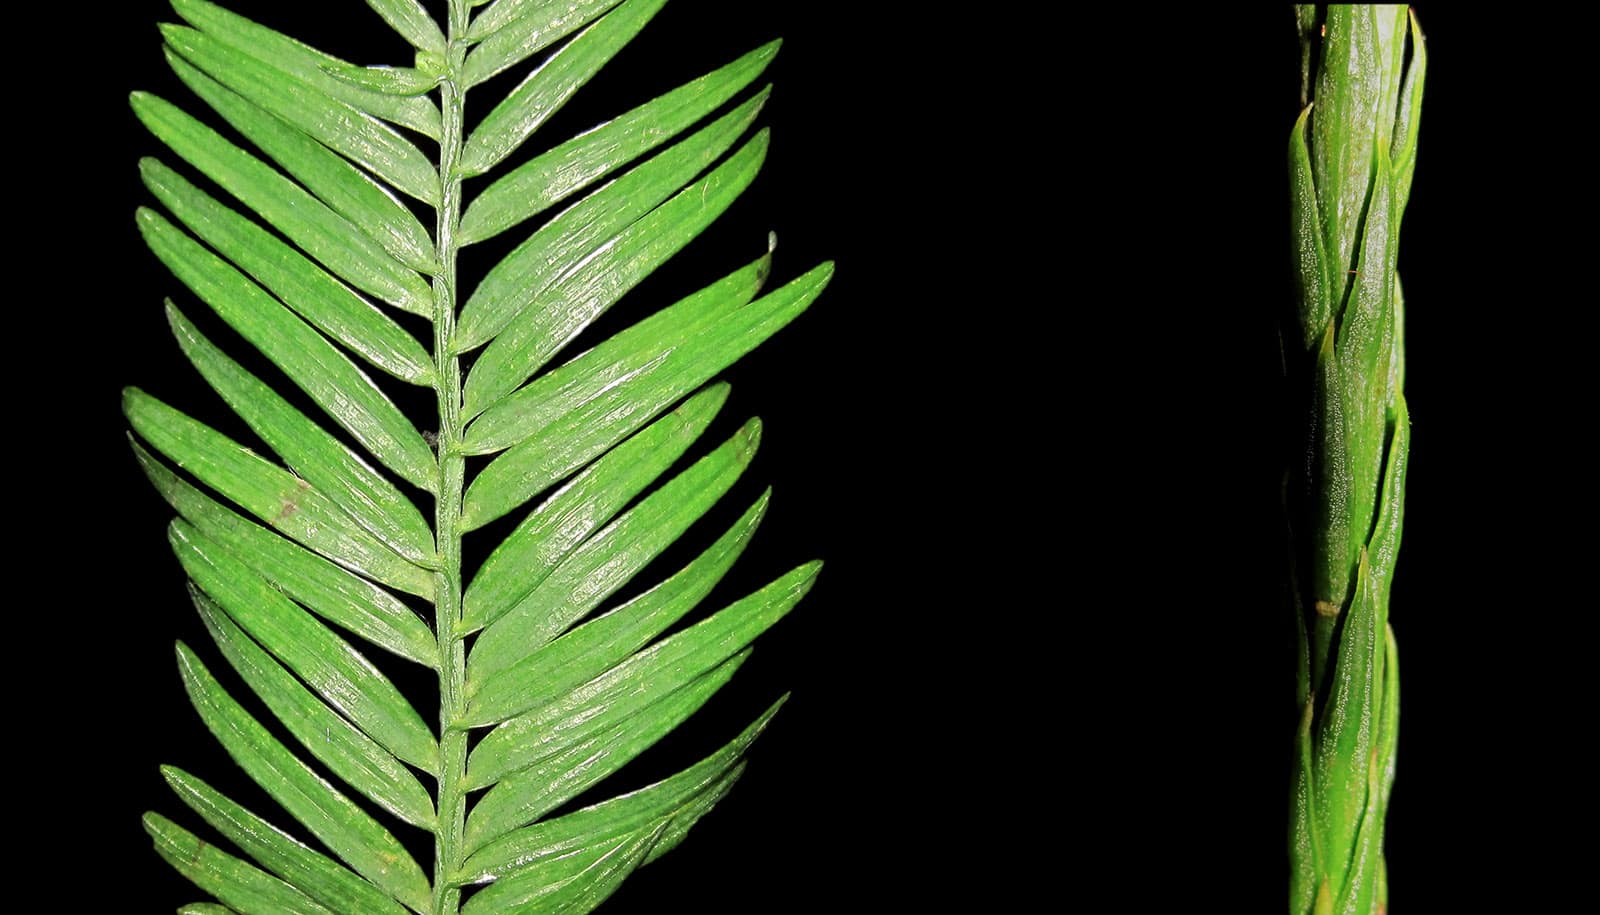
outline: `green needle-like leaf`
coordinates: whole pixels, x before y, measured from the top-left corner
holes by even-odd
[[[648,833],[632,835],[604,847],[584,850],[543,871],[511,878],[486,888],[471,899],[462,910],[465,915],[484,915],[495,912],[563,913],[588,911],[606,898],[632,870],[641,864],[667,826],[663,824]]]
[[[361,574],[410,593],[428,596],[432,593],[432,579],[421,567],[411,564],[355,524],[337,506],[303,480],[265,460],[218,433],[134,388],[124,392],[124,412],[136,431],[147,442],[208,485],[260,519],[322,555]]]
[[[597,256],[584,261],[523,310],[480,355],[463,389],[463,413],[472,417],[514,390],[632,287],[697,236],[748,187],[764,159],[768,137],[764,130],[705,178],[688,187],[619,233]]]
[[[779,700],[735,739],[712,756],[674,776],[628,794],[518,830],[482,848],[468,859],[459,882],[478,883],[502,878],[545,860],[557,859],[580,848],[650,828],[654,821],[673,818],[713,795],[717,797],[738,776],[737,762],[771,720],[785,700]]]
[[[503,101],[490,112],[468,138],[463,152],[462,171],[465,176],[480,175],[496,165],[519,146],[649,22],[667,0],[627,0],[556,51]]]
[[[507,9],[504,23],[499,25],[493,8],[479,18],[492,26],[479,31],[477,22],[468,30],[466,38],[478,43],[468,55],[463,72],[465,87],[476,85],[558,41],[618,4],[619,0],[568,0],[570,2],[529,4],[521,9]]]
[[[398,901],[419,912],[424,911],[429,894],[427,881],[418,865],[394,837],[292,755],[224,691],[197,657],[181,642],[177,647],[180,669],[187,692],[206,725],[243,769],[292,815],[350,867]],[[288,911],[316,910],[289,906]]]
[[[197,529],[254,570],[277,589],[325,619],[393,653],[434,669],[438,665],[437,644],[427,626],[406,605],[382,588],[343,569],[328,560],[232,512],[180,479],[136,443],[132,445],[145,473],[166,501]]]
[[[417,0],[367,0],[368,4],[397,32],[417,49],[443,55],[446,51],[446,42],[437,25]]]
[[[158,814],[146,813],[143,826],[155,842],[156,851],[186,878],[225,901],[241,914],[295,912],[310,915],[337,915],[288,884],[243,861],[219,850]]]
[[[659,489],[579,547],[534,591],[482,631],[468,658],[468,691],[524,654],[538,648],[562,632],[631,579],[717,501],[732,486],[753,458],[760,440],[760,421],[752,419],[731,439]]]
[[[242,51],[213,40],[201,32],[177,26],[164,26],[162,32],[169,46],[183,58],[236,93],[291,124],[361,166],[397,190],[435,207],[439,201],[439,181],[426,156],[396,131],[319,87],[301,82]],[[349,86],[317,70],[326,84],[342,89]]]
[[[438,747],[421,718],[387,678],[375,669],[363,656],[316,619],[283,596],[241,562],[182,520],[173,520],[169,539],[187,574],[244,629],[330,704],[399,758],[427,771],[438,768]]]
[[[432,386],[436,376],[430,359],[414,338],[368,302],[269,233],[227,209],[155,159],[142,160],[141,171],[147,187],[197,236],[239,267],[301,316],[374,366],[414,384]]]
[[[376,242],[308,192],[163,99],[144,93],[134,93],[130,99],[137,116],[157,137],[309,254],[351,285],[405,311],[431,316],[432,291],[417,273],[405,267]]]
[[[718,369],[687,359],[671,371],[633,386],[617,385],[546,426],[536,437],[526,440],[491,462],[467,490],[463,509],[462,526],[471,529],[496,518],[545,489],[634,430]],[[777,330],[819,295],[831,276],[832,266],[825,264],[762,300],[772,310],[747,312],[756,322],[757,331],[741,338],[744,343]],[[616,408],[620,401],[629,404],[627,412]],[[671,357],[656,357],[663,364]],[[732,361],[731,357],[721,361],[722,366]],[[516,396],[505,401],[510,406]]]
[[[467,782],[474,788],[490,786],[508,774],[528,765],[584,734],[625,718],[655,699],[709,671],[747,646],[755,637],[782,618],[811,587],[821,564],[810,562],[703,621],[654,644],[554,703],[510,720],[486,734],[470,755]]]
[[[237,95],[175,55],[168,54],[169,65],[184,84],[283,169],[329,207],[355,225],[406,267],[431,274],[438,271],[431,237],[412,213],[384,188],[364,172],[291,125]]]
[[[432,830],[436,824],[431,798],[408,769],[395,757],[318,698],[239,628],[216,603],[191,587],[192,598],[209,632],[231,665],[293,735],[312,754],[341,779],[388,812],[413,825]]]
[[[358,524],[402,556],[421,565],[434,562],[431,532],[418,511],[395,487],[360,458],[206,340],[180,312],[169,304],[168,319],[183,351],[210,384],[271,448],[297,473],[335,501]]]
[[[533,12],[538,12],[540,8],[554,6],[549,0],[493,0],[492,5],[474,18],[466,34],[466,38],[473,43],[479,42],[507,24]],[[492,1],[490,0],[473,0],[472,6],[476,7]]]
[[[227,263],[206,250],[154,211],[139,210],[140,229],[152,251],[197,295],[276,364],[375,457],[413,484],[432,492],[437,485],[437,467],[425,440],[380,389],[348,359],[313,329]]]
[[[540,818],[623,766],[693,714],[733,676],[750,652],[743,651],[667,695],[653,694],[650,700],[619,703],[599,713],[594,719],[571,725],[573,732],[544,747],[556,753],[536,760],[492,786],[468,816],[465,846],[470,853],[489,841]]]
[[[470,454],[495,450],[537,438],[541,442],[576,416],[598,417],[621,402],[644,403],[658,410],[722,370],[798,316],[824,290],[833,266],[827,263],[752,304],[743,304],[764,279],[765,263],[756,263],[754,273],[735,275],[733,282],[712,287],[629,328],[563,366],[540,377],[483,414],[470,428],[466,448]]]
[[[763,516],[768,499],[766,493],[722,537],[682,571],[620,607],[539,648],[508,669],[486,677],[483,686],[474,693],[468,709],[468,722],[478,725],[499,722],[526,711],[542,707],[622,661],[694,608],[711,590],[739,556]]]
[[[763,72],[777,52],[781,42],[774,41],[703,77],[698,78],[589,131],[583,133],[538,156],[495,181],[470,204],[462,218],[460,243],[464,245],[488,238],[533,216],[678,134],[734,96]]]
[[[472,632],[497,619],[542,583],[558,564],[676,461],[708,426],[727,398],[728,386],[723,384],[707,388],[603,456],[547,499],[498,546],[470,582],[463,600],[462,632]]]
[[[192,776],[174,767],[162,767],[162,775],[184,803],[268,870],[300,889],[333,912],[357,915],[402,915],[406,910],[369,883],[339,864],[313,851]]]
[[[552,262],[580,263],[600,252],[626,228],[674,194],[730,148],[753,121],[765,99],[763,94],[561,213],[496,265],[467,301],[451,346],[460,353],[476,348],[504,330],[523,308],[565,278],[547,267]]]
[[[134,114],[178,159],[141,161],[141,177],[162,210],[140,208],[138,228],[156,258],[266,361],[255,359],[168,301],[167,318],[185,356],[249,430],[263,455],[133,387],[123,393],[136,461],[176,513],[168,535],[204,627],[268,720],[238,704],[185,644],[176,651],[183,685],[208,732],[306,835],[303,841],[182,770],[162,769],[183,802],[248,861],[152,813],[145,822],[160,855],[214,899],[181,907],[190,915],[589,913],[635,869],[670,851],[728,792],[776,705],[732,742],[678,775],[611,801],[589,792],[679,725],[733,677],[759,637],[809,590],[821,563],[808,563],[696,622],[693,616],[751,541],[770,503],[766,492],[693,559],[609,609],[603,606],[690,532],[750,465],[761,427],[754,418],[720,445],[684,459],[729,397],[715,375],[804,311],[830,280],[824,263],[764,296],[774,248],[696,293],[672,292],[611,338],[573,345],[611,307],[709,226],[754,181],[770,141],[756,123],[770,89],[747,92],[777,53],[777,40],[554,146],[536,141],[539,129],[646,27],[665,0],[371,0],[371,25],[404,38],[406,59],[358,66],[204,0],[172,0],[181,23],[161,26],[168,65],[232,132],[227,135],[154,95],[133,93]],[[568,201],[485,272],[461,251]],[[418,829],[406,844],[433,849],[432,880],[385,823]],[[498,543],[464,536],[513,511],[523,517]],[[1409,174],[1413,135],[1401,124],[1394,138],[1395,172]],[[438,683],[414,699],[391,654]],[[1404,400],[1380,390],[1386,421],[1404,422]],[[1374,565],[1371,591],[1385,595],[1389,567]],[[1377,356],[1400,375],[1398,344]]]
[[[770,252],[758,260],[647,319],[567,363],[543,375],[480,416],[469,427],[464,447],[470,454],[487,454],[506,449],[550,427],[553,423],[634,379],[644,370],[660,366],[676,347],[645,346],[638,350],[628,346],[639,337],[648,337],[647,343],[677,342],[679,328],[696,328],[749,302],[759,291],[770,272]]]
[[[326,71],[350,66],[343,61],[203,0],[173,0],[174,9],[185,19],[211,38],[252,57],[305,85],[315,88],[344,103],[414,130],[436,140],[440,137],[441,122],[438,107],[423,98],[399,98],[388,94],[364,90],[332,78]]]

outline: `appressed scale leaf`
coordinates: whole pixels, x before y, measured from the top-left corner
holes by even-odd
[[[224,845],[152,812],[144,821],[158,853],[215,900],[190,903],[182,913],[585,912],[600,904],[632,870],[674,848],[740,777],[745,752],[783,700],[701,763],[618,798],[586,795],[705,704],[750,656],[752,641],[788,613],[812,585],[821,563],[808,563],[697,622],[691,617],[748,545],[771,504],[767,491],[686,564],[614,601],[728,492],[754,457],[761,423],[752,417],[715,448],[702,441],[729,396],[715,375],[803,312],[830,281],[832,264],[820,264],[763,296],[773,250],[602,341],[588,327],[704,230],[754,182],[770,140],[755,125],[771,87],[752,87],[779,49],[776,40],[574,136],[542,142],[538,130],[658,15],[666,0],[450,0],[442,23],[417,0],[367,0],[375,29],[390,29],[414,49],[414,59],[359,66],[204,0],[173,0],[180,22],[161,26],[168,65],[217,123],[148,93],[133,93],[134,114],[177,158],[139,163],[155,204],[137,213],[143,239],[186,289],[166,310],[181,351],[260,444],[236,439],[136,388],[123,394],[137,462],[175,512],[169,543],[191,582],[193,604],[233,677],[224,684],[186,644],[177,646],[181,680],[204,725],[280,811],[252,811],[192,774],[165,766],[167,784]],[[460,249],[528,223],[559,202],[566,208],[520,240],[479,278],[457,273]],[[434,696],[407,697],[398,658],[437,673],[439,717],[427,720]],[[495,544],[464,540],[465,533],[512,512],[522,519]],[[438,415],[414,418],[401,391],[431,390]]]

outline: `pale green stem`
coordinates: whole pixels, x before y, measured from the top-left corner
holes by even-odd
[[[468,25],[466,0],[449,0],[446,75],[440,86],[442,121],[440,160],[441,202],[437,213],[436,248],[441,269],[434,280],[434,357],[436,366],[439,419],[437,443],[440,471],[435,527],[441,567],[436,574],[436,625],[440,656],[441,769],[439,775],[433,906],[434,915],[452,915],[458,911],[461,891],[449,882],[462,863],[465,816],[467,732],[454,726],[465,710],[465,646],[457,632],[462,595],[460,514],[464,484],[464,458],[459,449],[462,436],[460,361],[449,349],[456,311],[456,234],[460,221],[462,184],[457,168],[464,143],[464,88],[457,88],[466,52],[459,39]]]

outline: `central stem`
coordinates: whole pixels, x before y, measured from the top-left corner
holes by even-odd
[[[439,84],[442,119],[439,166],[441,197],[436,226],[436,251],[440,269],[434,279],[434,357],[437,373],[439,428],[437,443],[440,472],[435,527],[441,566],[436,575],[436,629],[439,647],[441,768],[439,774],[433,905],[433,915],[452,915],[458,911],[461,891],[449,882],[463,862],[467,731],[456,726],[464,713],[465,646],[456,632],[461,610],[461,534],[459,527],[464,480],[464,458],[460,450],[462,435],[460,362],[450,347],[456,310],[456,234],[460,221],[462,184],[458,167],[464,143],[464,87],[459,86],[466,50],[460,39],[467,29],[467,0],[449,0],[445,79]]]

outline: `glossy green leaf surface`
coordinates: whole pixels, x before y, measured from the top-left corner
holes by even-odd
[[[413,384],[432,386],[435,376],[431,361],[418,342],[393,320],[297,252],[251,222],[230,211],[155,159],[140,162],[146,185],[185,226],[299,315],[372,365]]]
[[[355,524],[337,506],[303,480],[135,388],[124,392],[124,412],[135,430],[147,442],[201,481],[266,523],[327,558],[358,573],[410,593],[425,595],[431,593],[431,579],[423,569],[408,562]]]
[[[539,505],[493,552],[469,583],[463,601],[462,632],[472,632],[499,618],[544,581],[557,564],[609,520],[680,457],[702,433],[727,399],[728,387],[724,384],[707,388],[598,459]]]
[[[436,469],[426,442],[394,404],[363,372],[312,328],[223,260],[212,254],[154,211],[139,210],[140,230],[152,251],[191,289],[218,314],[262,351],[372,454],[416,486],[434,489]]]
[[[749,186],[766,154],[766,133],[760,133],[717,169],[619,232],[594,256],[583,260],[513,318],[478,357],[463,389],[463,410],[470,418],[518,387],[634,285],[696,237]]]
[[[223,690],[207,669],[186,646],[178,644],[180,672],[192,702],[209,729],[244,770],[306,828],[355,871],[404,904],[421,911],[427,900],[427,881],[416,862],[387,830],[349,801],[279,743]]]
[[[376,241],[397,260],[411,269],[431,273],[438,271],[432,241],[423,225],[383,186],[343,158],[270,113],[250,103],[174,55],[169,55],[168,63],[182,82],[240,133],[325,204]]]
[[[430,315],[431,291],[418,274],[404,266],[375,241],[307,191],[163,99],[143,93],[134,93],[131,99],[135,113],[148,128],[167,145],[314,258],[350,284],[398,308],[421,315]]]
[[[269,912],[303,912],[309,915],[336,915],[290,885],[239,859],[223,852],[158,814],[146,813],[144,827],[154,840],[156,851],[176,869],[198,886],[214,894],[242,913]]]
[[[593,609],[630,579],[679,536],[732,486],[756,454],[760,438],[760,421],[752,420],[721,446],[669,481],[573,551],[539,586],[482,631],[469,653],[467,684],[469,696],[474,687],[521,656],[540,647]]]
[[[556,285],[564,276],[548,270],[550,262],[582,262],[605,248],[618,234],[676,192],[730,148],[758,114],[763,97],[758,97],[562,212],[496,265],[467,301],[451,347],[461,353],[476,348],[503,331],[525,305],[530,292],[536,296]]]
[[[434,823],[433,805],[425,789],[400,761],[316,696],[240,629],[218,606],[198,590],[191,595],[209,632],[232,667],[301,744],[343,781],[388,812],[413,825],[432,830]]]
[[[368,4],[396,31],[417,49],[442,54],[446,52],[446,41],[437,24],[417,0],[367,0]]]
[[[520,829],[482,848],[470,857],[459,880],[465,883],[478,883],[506,877],[547,860],[558,859],[575,850],[650,828],[654,822],[693,813],[697,805],[720,797],[738,773],[738,761],[783,704],[781,699],[724,748],[689,769],[649,786],[563,816]]]
[[[286,121],[363,168],[398,191],[434,206],[439,201],[439,182],[427,156],[401,134],[338,97],[348,84],[316,71],[324,82],[319,86],[308,85],[234,47],[228,46],[192,29],[170,26],[163,28],[163,37],[178,55],[246,99]],[[379,99],[393,98],[374,94]]]
[[[214,346],[170,303],[167,317],[181,348],[209,384],[291,468],[341,507],[351,519],[403,557],[420,565],[434,562],[431,530],[415,507],[390,482],[349,449]]]
[[[544,747],[549,754],[536,757],[528,765],[496,782],[475,807],[467,820],[466,846],[470,853],[484,843],[544,816],[628,762],[685,720],[727,682],[748,656],[748,651],[735,656],[666,695],[606,708],[595,723],[585,722],[573,733]]]
[[[174,0],[173,7],[188,22],[217,42],[248,55],[296,82],[312,87],[342,102],[409,128],[434,139],[439,138],[440,118],[438,108],[425,98],[401,99],[380,92],[366,91],[333,78],[327,71],[350,66],[346,62],[203,0]],[[390,0],[387,6],[401,5],[398,0]]]
[[[645,367],[654,369],[670,364],[672,369],[655,378],[653,373],[639,373],[599,392],[603,394],[560,416],[544,428],[492,461],[467,489],[463,512],[463,525],[471,529],[509,512],[514,506],[539,493],[647,421],[717,369],[692,359],[671,362],[671,353],[655,355]],[[824,265],[760,301],[769,307],[741,313],[741,326],[754,328],[739,340],[753,347],[752,337],[763,337],[782,326],[817,297],[831,274],[831,265]],[[513,420],[526,428],[532,424],[518,414]],[[509,412],[520,393],[504,401]],[[514,404],[519,409],[531,405],[524,401]],[[628,410],[618,409],[619,402],[628,404]]]
[[[671,138],[734,96],[763,72],[777,52],[780,43],[774,41],[705,76],[688,83],[561,144],[500,177],[469,204],[462,218],[461,243],[465,245],[488,238],[534,216]]]
[[[578,737],[630,716],[649,703],[721,664],[785,615],[812,585],[821,564],[813,563],[794,570],[773,583],[703,621],[654,644],[557,701],[510,720],[486,734],[471,754],[468,781],[474,787],[485,787],[533,763],[556,748],[566,747]]]
[[[623,46],[636,35],[664,4],[666,0],[628,0],[559,48],[489,113],[467,139],[461,168],[467,176],[481,175],[506,158],[549,118]]]
[[[262,866],[333,912],[355,915],[400,915],[407,910],[348,869],[310,849],[185,772],[170,766],[162,768],[162,775],[184,803]]]
[[[186,572],[196,584],[214,598],[242,628],[288,666],[303,681],[369,735],[405,761],[426,771],[438,769],[437,746],[420,716],[391,683],[355,649],[297,605],[283,597],[253,571],[183,521],[174,520],[169,538]]]
[[[661,584],[607,613],[544,645],[503,671],[483,676],[483,685],[473,692],[467,714],[469,723],[488,724],[543,706],[622,661],[695,607],[710,591],[737,558],[759,524],[768,500],[765,494],[730,530],[691,564]]]
[[[467,31],[466,38],[475,44],[467,57],[462,77],[468,87],[481,82],[529,57],[571,33],[618,4],[619,0],[571,0],[560,3],[519,4],[502,12],[497,11],[498,4],[485,12]]]
[[[133,448],[144,472],[166,501],[199,531],[253,569],[277,589],[321,617],[397,655],[430,667],[438,666],[437,645],[430,630],[404,603],[380,586],[350,572],[323,557],[231,511],[187,483],[134,442]]]
[[[601,904],[631,872],[674,848],[740,777],[744,754],[778,706],[696,766],[613,800],[606,780],[700,709],[750,657],[752,641],[788,613],[812,585],[821,563],[808,563],[704,619],[693,616],[747,547],[771,505],[766,492],[711,531],[697,525],[750,465],[762,424],[742,415],[702,444],[730,393],[714,376],[804,311],[830,281],[831,263],[802,272],[762,297],[774,260],[768,251],[703,289],[639,305],[631,327],[575,347],[580,334],[698,236],[754,182],[770,140],[756,122],[770,91],[752,87],[779,47],[775,40],[562,143],[543,143],[540,129],[631,43],[644,40],[664,0],[447,0],[366,0],[377,48],[409,45],[402,60],[349,62],[206,0],[173,0],[180,23],[161,26],[168,66],[218,124],[145,92],[131,95],[135,116],[176,156],[139,163],[152,204],[136,213],[143,241],[179,282],[165,316],[184,356],[234,417],[215,427],[133,387],[123,393],[135,461],[176,514],[168,538],[212,647],[230,666],[226,687],[188,646],[178,643],[180,680],[205,729],[264,794],[232,797],[170,765],[161,771],[184,805],[218,840],[151,813],[145,823],[158,853],[213,899],[182,906],[189,913],[584,913]],[[530,221],[569,197],[573,202],[471,275],[461,249]],[[466,534],[508,514],[521,519],[494,534]]]

